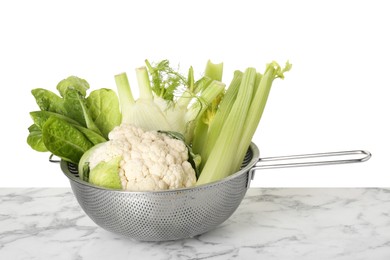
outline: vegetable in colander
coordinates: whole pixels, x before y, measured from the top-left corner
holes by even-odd
[[[109,89],[97,89],[87,96],[88,84],[85,80],[72,76],[60,82],[57,87],[60,97],[46,89],[36,89],[32,91],[41,110],[30,113],[34,123],[29,129],[30,134],[27,141],[34,150],[41,151],[49,151],[66,161],[79,164],[80,158],[88,151],[100,148],[97,144],[106,143],[112,130],[122,124],[140,128],[144,131],[154,131],[167,134],[171,137],[178,136],[182,137],[189,163],[195,173],[197,185],[213,182],[224,178],[238,171],[257,128],[265,107],[273,80],[277,78],[284,78],[284,72],[289,71],[292,65],[287,62],[284,69],[275,62],[268,63],[263,75],[251,66],[243,71],[236,70],[227,90],[222,80],[223,72],[223,63],[215,64],[208,60],[203,76],[196,81],[193,68],[189,67],[187,76],[183,76],[179,71],[171,68],[167,59],[157,63],[151,63],[146,59],[145,66],[135,69],[140,97],[134,98],[126,73],[121,73],[114,76],[118,94]],[[106,187],[127,189],[129,185],[121,183],[110,178],[111,168],[124,161],[111,158],[115,161],[104,161],[96,170],[84,171],[85,167],[84,162],[79,167],[82,178]],[[156,185],[162,189],[188,187],[187,185]],[[133,148],[137,151],[137,144],[132,144]],[[104,170],[107,174],[100,174]],[[135,186],[130,190],[136,190]]]
[[[291,65],[287,62],[285,68],[282,68],[275,62],[268,64],[263,75],[256,74],[255,68],[247,68],[243,74],[237,93],[235,95],[237,84],[233,82],[241,75],[237,72],[230,89],[230,87],[226,95],[230,98],[223,99],[220,106],[221,110],[217,112],[213,121],[218,123],[217,127],[211,128],[207,135],[213,135],[208,137],[204,138],[205,142],[200,153],[202,157],[203,167],[197,183],[199,185],[215,181],[222,179],[239,170],[252,138],[257,128],[267,101],[270,89],[275,78],[284,78],[283,73],[291,69]],[[214,131],[220,131],[217,135]]]

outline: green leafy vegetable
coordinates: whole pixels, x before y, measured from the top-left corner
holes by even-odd
[[[90,87],[87,81],[78,77],[74,76],[71,76],[67,78],[60,81],[57,85],[57,89],[62,97],[65,97],[69,89],[70,90],[76,90],[83,97],[85,97],[87,91]]]
[[[47,149],[64,160],[72,162],[77,164],[84,152],[85,152],[93,146],[93,143],[88,140],[83,133],[69,123],[64,120],[54,117],[50,117],[43,126],[42,131],[42,139]]]
[[[48,111],[62,114],[65,113],[65,109],[63,105],[63,99],[59,96],[52,92],[41,88],[36,88],[38,89],[33,89],[31,92],[34,97],[35,97],[36,102],[41,110],[44,111]]]
[[[187,144],[189,161],[196,172],[197,186],[222,179],[239,170],[245,155],[260,121],[268,99],[273,81],[278,78],[284,79],[284,73],[291,69],[291,64],[287,62],[284,69],[275,62],[266,65],[265,72],[261,73],[250,67],[242,71],[236,70],[228,88],[223,82],[223,63],[215,64],[208,60],[203,77],[195,79],[193,66],[189,68],[185,77],[178,69],[172,69],[168,60],[152,63],[145,59],[146,66],[135,69],[140,97],[134,98],[126,73],[116,74],[115,79],[118,95],[111,89],[103,88],[92,91],[88,97],[87,92],[90,87],[86,80],[71,76],[59,82],[57,88],[60,95],[41,88],[33,89],[32,93],[41,111],[34,111],[30,113],[33,123],[28,129],[27,143],[36,151],[44,152],[48,151],[67,161],[78,164],[80,178],[100,186],[116,189],[122,188],[118,172],[120,157],[101,162],[90,171],[86,159],[91,152],[105,144],[112,129],[122,123],[131,124],[146,131],[156,130],[183,141]]]
[[[107,139],[101,135],[97,133],[96,132],[78,125],[73,125],[75,128],[85,135],[85,136],[89,141],[95,145],[103,142],[107,141]]]
[[[89,128],[97,133],[103,135],[95,124],[93,120],[89,110],[87,109],[86,100],[78,91],[73,89],[69,89],[65,94],[64,99],[64,106],[66,111],[66,115],[71,118],[75,120],[85,127]]]
[[[92,119],[105,138],[108,138],[108,134],[114,127],[119,125],[121,121],[121,116],[119,102],[118,98],[116,94],[113,90],[104,88],[103,89],[93,90],[90,94],[86,99],[86,104],[89,111]]]
[[[37,125],[33,124],[28,128],[29,132],[29,134],[27,138],[27,143],[35,150],[41,152],[46,152],[48,151],[46,147],[43,142],[42,137],[42,132],[40,128]]]
[[[32,111],[34,112],[30,112],[30,115],[33,120],[35,125],[40,129],[42,129],[47,120],[51,117],[55,117],[63,120],[74,125],[80,125],[78,122],[68,117],[61,114],[47,111]]]
[[[41,111],[34,111],[29,114],[35,123],[29,129],[29,134],[27,138],[27,143],[35,150],[43,152],[50,152],[65,160],[77,163],[85,149],[94,145],[107,141],[108,133],[116,126],[120,124],[121,116],[119,108],[119,101],[114,91],[109,89],[100,89],[92,91],[88,97],[87,92],[89,85],[86,80],[73,76],[71,76],[58,83],[57,88],[61,96],[59,96],[51,91],[40,88],[31,90]]]
[[[70,118],[57,113],[50,112],[46,111],[34,111],[29,113],[34,122],[34,126],[38,128],[36,129],[40,131],[44,128],[43,127],[46,122],[50,117],[54,117],[58,119],[63,120],[69,123],[85,135],[93,144],[97,144],[106,141],[106,139],[102,136],[91,130],[82,126],[76,121]]]

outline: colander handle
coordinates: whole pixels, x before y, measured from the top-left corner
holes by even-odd
[[[49,162],[54,163],[59,163],[62,161],[59,159],[55,159],[54,156],[56,155],[52,154],[49,156]]]
[[[259,158],[258,162],[250,169],[247,187],[249,187],[250,181],[253,179],[255,171],[264,169],[287,168],[295,167],[316,166],[325,165],[342,164],[351,163],[364,162],[370,159],[371,153],[365,150],[354,150],[350,151],[342,151],[334,152],[318,153],[308,154],[294,155],[273,157]]]

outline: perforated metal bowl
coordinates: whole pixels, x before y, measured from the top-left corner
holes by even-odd
[[[79,179],[77,173],[77,167],[64,161],[60,162],[62,170],[69,179],[73,192],[81,207],[90,218],[99,226],[109,231],[139,240],[150,241],[158,241],[173,240],[191,237],[201,234],[214,228],[229,218],[239,205],[245,195],[249,182],[249,170],[258,161],[259,153],[258,148],[252,144],[244,161],[242,169],[233,175],[221,181],[191,188],[152,192],[135,192],[111,190],[96,186]]]
[[[78,202],[87,215],[99,226],[111,232],[123,235],[137,240],[148,241],[161,241],[181,239],[191,237],[210,231],[228,219],[238,207],[245,195],[250,183],[253,172],[262,166],[255,165],[259,162],[259,151],[256,145],[252,143],[249,148],[240,171],[220,181],[204,185],[181,189],[151,192],[135,192],[105,189],[86,182],[78,178],[77,167],[61,160],[61,169],[69,179],[72,190]],[[269,165],[265,168],[317,165],[334,163],[341,163],[363,161],[368,159],[370,155],[363,151],[354,151],[354,153],[365,154],[365,158],[346,160]],[[328,154],[314,154],[316,155],[298,156],[299,159],[317,157]],[[274,161],[285,157],[269,158]],[[294,156],[288,156],[288,160]]]

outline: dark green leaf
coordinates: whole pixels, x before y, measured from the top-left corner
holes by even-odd
[[[92,119],[90,112],[87,107],[85,98],[81,96],[79,92],[73,89],[68,89],[64,98],[64,106],[66,110],[66,115],[71,118],[75,120],[83,126],[99,134],[102,134]]]
[[[85,128],[81,126],[74,125],[77,129],[85,135],[89,141],[95,145],[104,142],[108,140],[101,135],[95,132],[89,129]]]
[[[64,120],[74,125],[80,125],[78,122],[68,117],[57,113],[46,111],[32,111],[34,112],[30,112],[30,115],[33,120],[35,125],[40,129],[42,129],[43,126],[50,117],[56,117],[60,119]]]
[[[30,114],[35,124],[34,124],[40,131],[43,127],[43,126],[50,117],[55,117],[61,120],[63,120],[71,124],[75,127],[81,132],[94,144],[100,143],[106,141],[108,141],[103,136],[91,130],[81,126],[78,122],[73,120],[70,118],[56,113],[45,111],[33,111],[35,112],[30,112]]]
[[[50,152],[59,157],[67,161],[74,163],[78,163],[83,153],[94,145],[85,137],[85,135],[72,125],[64,120],[54,117],[50,117],[43,126],[42,133],[42,138],[45,145]]]

